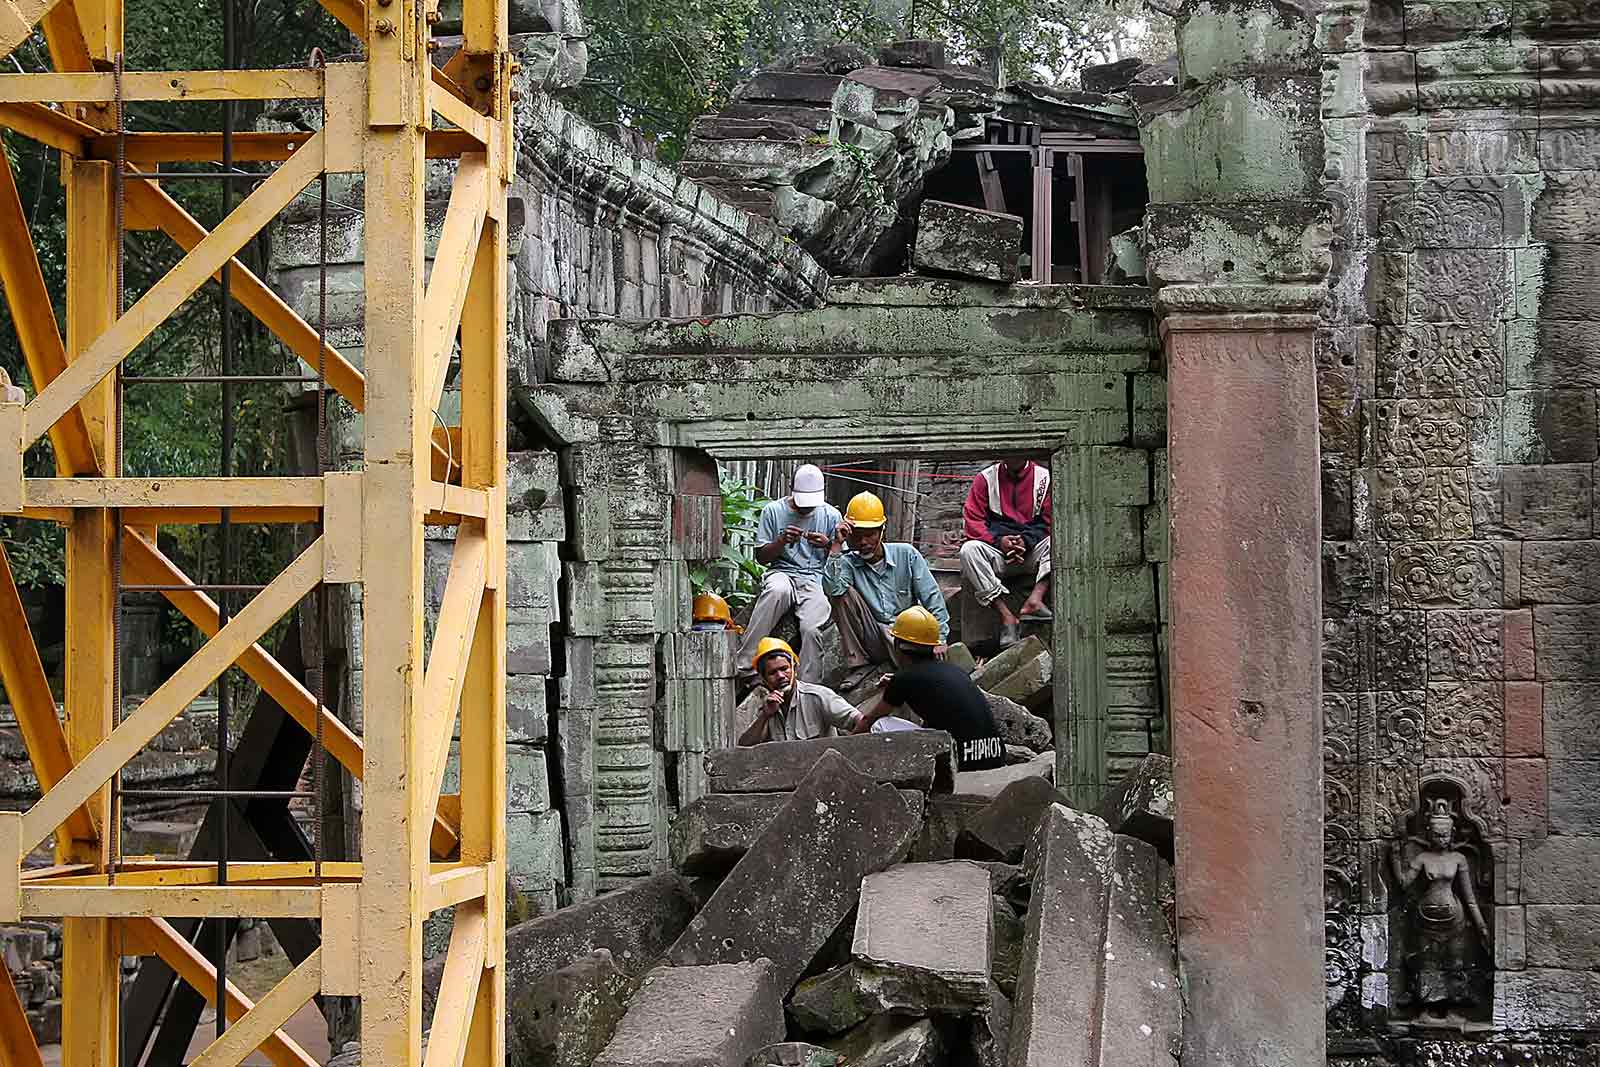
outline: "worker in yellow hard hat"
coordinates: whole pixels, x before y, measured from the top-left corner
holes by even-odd
[[[699,631],[726,630],[742,632],[733,621],[731,612],[727,601],[717,593],[703,592],[695,596],[692,605],[692,630]]]
[[[766,637],[759,641],[750,663],[761,679],[756,717],[738,738],[739,745],[750,746],[769,741],[804,740],[851,732],[859,720],[859,712],[830,688],[796,678],[797,657],[790,645],[780,638]]]
[[[964,670],[935,656],[945,636],[938,619],[924,607],[913,606],[899,613],[889,630],[901,667],[880,680],[883,690],[878,702],[858,719],[853,732],[902,728],[912,715],[925,727],[949,732],[956,742],[955,753],[957,770],[984,770],[1006,765],[1006,749],[987,697]]]
[[[799,677],[812,682],[820,677],[820,632],[830,620],[831,608],[821,589],[820,576],[831,535],[842,518],[837,508],[824,500],[824,477],[819,467],[808,463],[794,469],[789,495],[764,505],[757,528],[756,560],[768,568],[763,578],[738,655],[738,671],[743,685],[753,685],[758,678],[748,665],[760,641],[772,633],[784,616],[792,611],[798,624],[800,641]]]
[[[926,560],[912,544],[883,541],[886,512],[881,498],[870,492],[861,492],[852,499],[830,543],[828,560],[823,569],[823,590],[833,603],[833,615],[847,663],[857,672],[841,686],[847,689],[863,676],[872,663],[900,662],[890,630],[900,613],[916,605],[926,610],[938,625],[939,637],[933,653],[942,658],[949,631],[949,615],[945,600]]]

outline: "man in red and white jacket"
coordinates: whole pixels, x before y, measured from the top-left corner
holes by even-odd
[[[1012,456],[982,470],[974,479],[963,507],[965,540],[960,552],[964,584],[980,605],[992,606],[1000,617],[1002,645],[1015,643],[1021,619],[1048,619],[1052,616],[1045,603],[1050,589],[1051,555],[1050,471],[1026,457]],[[1024,604],[1015,613],[1007,603],[1005,579],[1031,574],[1035,585]]]

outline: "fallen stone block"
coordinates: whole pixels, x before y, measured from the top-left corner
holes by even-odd
[[[670,961],[680,966],[740,961],[764,957],[771,960],[780,989],[786,994],[858,903],[862,879],[903,859],[921,824],[921,813],[908,808],[898,791],[857,770],[837,749],[823,747],[805,777],[667,954]],[[744,751],[783,747],[775,743]],[[849,740],[893,740],[866,736]],[[938,734],[945,746],[949,735]]]
[[[1025,933],[1025,923],[1007,896],[997,892],[993,898],[993,940],[990,969],[993,981],[1008,998],[1015,999]]]
[[[1006,283],[1015,282],[1018,277],[1024,225],[1021,217],[930,199],[923,202],[919,215],[912,262],[916,271],[970,277]]]
[[[1172,935],[1160,907],[1163,865],[1153,845],[1113,833],[1101,818],[1057,804],[1046,814],[1023,867],[1031,873],[1032,889],[1011,1037],[1013,1067],[1117,1067],[1128,1064],[1174,1065],[1181,1018]]]
[[[801,982],[790,999],[789,1012],[798,1027],[817,1033],[839,1033],[876,1014],[963,1016],[986,1009],[989,1001],[992,878],[983,866],[959,861],[900,865],[864,879],[849,964]]]
[[[937,1067],[941,1062],[946,1045],[933,1022],[925,1019],[912,1021],[896,1016],[883,1015],[872,1018],[842,1037],[828,1042],[827,1047],[841,1053],[844,1062],[852,1067]]]
[[[852,964],[859,987],[872,999],[878,1011],[917,1015],[964,1015],[984,1008],[988,1002],[991,919],[991,875],[985,868],[964,861],[900,865],[867,877],[863,882],[852,950]]]
[[[1046,750],[1027,763],[980,771],[956,772],[952,791],[958,796],[994,798],[1009,785],[1024,778],[1037,777],[1053,783],[1055,770],[1055,752]]]
[[[510,990],[507,1067],[588,1067],[607,1046],[628,1007],[628,1001],[640,981],[619,971],[609,951],[602,949],[533,983],[532,987]]]
[[[1020,745],[1036,753],[1050,749],[1053,745],[1053,731],[1050,721],[1033,713],[1008,697],[992,692],[986,692],[986,697],[1002,738],[1009,744]]]
[[[1010,998],[996,985],[991,984],[989,1004],[986,1010],[972,1016],[968,1023],[968,1040],[971,1047],[971,1054],[967,1061],[981,1067],[1007,1067],[1009,1056],[1009,1035],[1013,1011]]]
[[[842,78],[836,75],[798,73],[785,71],[770,70],[759,73],[735,90],[733,99],[749,102],[819,105],[830,105]]]
[[[885,65],[919,68],[937,68],[946,66],[946,42],[937,40],[902,40],[888,43],[879,49],[879,62]]]
[[[838,1067],[842,1062],[842,1056],[835,1051],[803,1042],[786,1042],[769,1046],[752,1055],[744,1067]]]
[[[991,802],[991,798],[979,795],[951,794],[930,794],[927,799],[923,826],[910,857],[911,862],[930,862],[955,858],[955,841],[967,822]]]
[[[987,805],[968,820],[954,844],[957,858],[1014,863],[1020,862],[1040,820],[1052,804],[1063,799],[1050,782],[1042,777],[1027,777],[1009,784]]]
[[[1173,816],[1175,808],[1171,758],[1165,755],[1151,754],[1102,797],[1094,812],[1115,831],[1151,843],[1168,863],[1174,862]]]
[[[508,928],[506,932],[506,970],[508,989],[529,988],[535,981],[579,960],[598,948],[608,950],[622,973],[638,976],[654,964],[686,927],[699,905],[691,882],[672,871],[639,880],[628,887]],[[431,1019],[434,999],[443,973],[444,956],[429,960],[424,969],[424,1013]]]
[[[594,1067],[742,1067],[754,1053],[783,1039],[784,1031],[780,984],[769,961],[757,960],[746,963],[657,968],[649,973],[606,1048],[594,1062]]]
[[[669,840],[673,866],[684,875],[715,876],[724,874],[736,864],[788,799],[790,793],[721,793],[705,795],[682,810],[673,821]],[[925,801],[924,794],[916,790],[900,790],[902,799],[909,809],[921,812]]]
[[[985,662],[972,676],[974,683],[987,692],[993,692],[996,686],[1029,661],[1043,654],[1048,654],[1048,647],[1036,636],[1029,636]]]
[[[974,655],[965,643],[956,643],[948,646],[944,658],[946,662],[958,667],[969,674],[976,669],[976,661]]]
[[[949,792],[951,780],[953,739],[942,731],[919,730],[784,742],[770,742],[754,746],[720,750],[707,754],[704,761],[713,793],[781,792],[794,790],[824,752],[838,752],[865,777],[904,788]]]
[[[993,695],[1004,698],[1032,711],[1049,709],[1052,699],[1053,659],[1048,651],[1043,651],[1026,660],[1012,672],[996,682],[987,691]]]

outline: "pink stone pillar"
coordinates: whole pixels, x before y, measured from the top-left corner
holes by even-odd
[[[1168,404],[1172,523],[1170,677],[1175,785],[1178,942],[1186,999],[1182,1061],[1202,1067],[1309,1067],[1325,1062],[1319,439],[1313,347],[1315,316],[1276,314],[1169,314],[1161,323],[1169,369]]]

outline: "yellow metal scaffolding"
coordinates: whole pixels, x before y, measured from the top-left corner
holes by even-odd
[[[4,553],[0,550],[0,671],[44,796],[26,813],[0,813],[0,922],[57,916],[63,920],[63,1059],[66,1067],[118,1067],[120,955],[155,955],[211,1000],[216,972],[166,920],[185,917],[298,917],[321,921],[323,945],[257,1003],[226,989],[228,1028],[193,1062],[231,1067],[259,1048],[277,1065],[315,1063],[280,1028],[317,993],[360,996],[364,1062],[389,1067],[422,1065],[422,923],[435,909],[455,907],[453,931],[427,1052],[427,1067],[503,1063],[504,795],[506,193],[513,157],[506,0],[465,0],[462,50],[442,69],[429,62],[437,0],[323,0],[324,6],[365,43],[366,61],[302,70],[123,72],[121,0],[0,0],[0,58],[41,27],[55,72],[0,76],[0,124],[61,151],[66,194],[68,258],[65,337],[56,322],[9,167],[0,165],[0,273],[36,392],[27,404],[0,402],[0,512],[67,526],[65,717],[59,717]],[[214,864],[114,857],[110,781],[225,670],[240,668],[308,730],[320,729],[329,756],[363,783],[360,862],[231,864],[221,885]],[[121,478],[112,375],[132,350],[227,265],[232,297],[364,416],[364,469],[309,478]],[[361,173],[365,200],[365,360],[358,370],[238,261],[238,250],[323,173]],[[234,134],[232,158],[279,164],[209,233],[154,182],[126,179],[161,163],[221,160],[221,133],[113,133],[112,102],[286,99],[326,100],[325,127],[315,134]],[[270,626],[322,583],[361,583],[364,609],[363,736],[354,735],[258,643]],[[233,522],[322,523],[323,533],[238,612],[227,614],[156,549],[157,526]],[[125,718],[114,715],[114,564],[133,580],[154,585],[208,638],[196,654]],[[167,233],[186,252],[175,267],[119,315],[115,247],[122,221]],[[423,524],[456,526],[454,557],[427,662],[423,661]],[[424,268],[424,173],[427,158],[459,160],[431,278]],[[0,1057],[23,1067],[40,1062],[15,992],[0,966]],[[434,426],[459,324],[461,427]],[[25,478],[23,450],[48,434],[58,477]],[[458,720],[461,794],[439,794]],[[23,859],[54,835],[55,866],[25,869]]]

